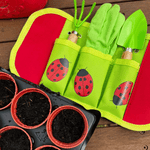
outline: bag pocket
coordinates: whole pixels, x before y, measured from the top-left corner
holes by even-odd
[[[42,84],[49,88],[50,89],[55,92],[60,92],[61,95],[63,95],[65,89],[71,74],[72,70],[73,69],[80,49],[80,46],[79,46],[71,41],[70,41],[66,39],[56,39],[54,47],[51,54],[41,81],[40,84]]]
[[[82,105],[88,109],[87,107],[90,106],[96,107],[100,97],[101,92],[105,78],[106,75],[110,64],[112,59],[112,56],[103,53],[99,51],[89,47],[84,47],[81,51],[78,61],[72,76],[65,92],[64,96],[69,98],[73,100]]]
[[[122,119],[128,103],[129,98],[133,88],[139,69],[139,63],[133,60],[121,59],[116,59],[116,61],[115,61],[106,86],[98,107],[102,113],[102,117],[103,116],[107,115],[104,113],[109,113],[121,119]]]

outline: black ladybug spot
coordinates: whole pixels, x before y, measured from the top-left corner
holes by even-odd
[[[79,81],[82,81],[82,78],[80,78]]]
[[[63,70],[63,67],[59,68],[62,70]]]
[[[128,88],[126,85],[125,89],[127,90]]]
[[[53,79],[53,81],[56,81],[56,79]]]
[[[51,72],[55,71],[53,70],[55,69],[51,69]]]
[[[56,74],[56,77],[59,77],[59,74]]]
[[[90,83],[92,83],[92,80],[90,80]]]
[[[123,97],[123,100],[125,100],[125,97]]]
[[[49,73],[46,74],[49,75]]]
[[[85,81],[88,79],[84,78],[84,82]]]
[[[132,82],[129,82],[130,85]]]
[[[119,96],[122,96],[124,94],[120,93]]]
[[[60,64],[58,64],[57,67],[60,67]]]
[[[80,91],[81,87],[81,86],[79,86],[78,88]]]
[[[54,65],[54,63],[51,64]]]
[[[78,82],[75,82],[75,86],[77,83]]]
[[[118,87],[119,91],[121,88],[122,87]]]
[[[88,87],[90,86],[86,85],[86,89],[90,88]]]
[[[78,94],[79,95],[80,95],[79,91]]]
[[[65,73],[62,75],[65,76]]]
[[[88,95],[90,92],[87,92]]]

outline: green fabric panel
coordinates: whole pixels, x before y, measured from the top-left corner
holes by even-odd
[[[109,55],[104,54],[101,52],[94,49],[88,47],[84,47],[81,51],[77,64],[72,76],[65,93],[64,96],[68,98],[77,100],[76,102],[80,101],[81,103],[82,101],[83,106],[86,107],[86,105],[91,105],[91,106],[96,108],[97,105],[101,94],[101,92],[105,78],[106,75],[110,64],[112,60],[112,57]],[[81,69],[85,69],[88,73],[88,78],[86,75],[85,78],[88,79],[86,82],[79,82],[79,78],[78,77],[78,81],[76,77],[79,75],[77,75]],[[75,82],[77,82],[77,84],[81,85],[81,89],[77,91],[79,91],[81,94],[84,90],[86,96],[84,96],[84,97],[77,94],[74,88]],[[88,91],[86,93],[86,85],[91,86],[90,82],[88,81],[89,79],[92,80],[93,87],[90,94],[88,95],[86,95]],[[83,76],[80,78],[82,78]]]
[[[79,49],[80,51],[80,46],[68,40],[64,39],[56,39],[56,41],[53,49],[51,55],[44,73],[40,84],[44,84],[47,87],[53,91],[58,92],[60,92],[61,95],[63,95],[65,89],[71,74],[73,68],[75,64],[78,55]],[[57,80],[56,74],[52,73],[51,74],[51,79],[48,79],[48,76],[47,71],[49,67],[52,63],[58,63],[60,59],[64,59],[64,58],[68,60],[68,62],[69,68],[68,66],[68,71],[65,71],[66,74],[63,79],[60,80],[56,82],[52,81],[51,80],[55,77]],[[61,68],[53,67],[54,71],[52,72],[60,72],[59,75],[62,76],[63,76],[61,71],[63,71],[59,69]],[[63,69],[65,68],[63,65]],[[59,64],[61,64],[60,62]]]
[[[72,22],[68,20],[66,20],[65,24],[61,33],[59,37],[60,38],[64,39],[68,39],[69,35],[68,34],[69,30],[71,33],[74,29],[74,25],[73,22]],[[87,33],[88,27],[82,26],[78,29],[78,33],[81,34],[82,37],[78,39],[77,44],[81,46],[81,47],[85,46],[85,44],[87,37]]]
[[[99,110],[103,110],[108,112],[121,119],[123,118],[124,113],[126,109],[127,104],[125,105],[115,105],[113,102],[113,97],[115,93],[119,86],[125,82],[129,81],[135,83],[135,82],[139,68],[139,63],[138,63],[133,60],[121,59],[117,59],[114,64],[109,78],[104,92],[102,97],[100,101],[100,103],[98,107]]]

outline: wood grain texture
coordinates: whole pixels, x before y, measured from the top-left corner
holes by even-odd
[[[0,20],[0,42],[13,41],[17,39],[19,34],[22,29],[22,28],[25,23],[27,19],[12,19],[8,20]]]
[[[150,131],[144,132],[137,132],[128,130],[121,127],[110,127],[108,128],[96,128],[96,129],[87,146],[85,150],[148,150],[147,147],[150,147]]]
[[[24,18],[22,19],[18,19],[4,20],[0,20],[0,42],[11,41],[17,40],[17,38],[23,26],[27,19],[28,18]],[[121,12],[125,14],[126,18],[135,11],[141,8],[144,13],[147,18],[149,26],[150,24],[150,16],[149,18],[150,11],[149,7],[150,5],[150,1],[134,1],[130,2],[123,2],[118,4],[121,6]],[[64,9],[64,11],[72,15],[73,17],[74,13],[74,9],[72,8],[70,9]],[[88,20],[89,21],[91,20],[97,10],[100,6],[101,5],[95,7],[94,11],[91,16]],[[88,13],[91,7],[92,6],[89,6],[85,8],[85,11],[83,16],[85,17]],[[78,8],[78,12],[80,12],[80,10],[82,9]],[[69,0],[70,2],[73,0]],[[54,2],[53,0],[52,2]],[[66,1],[65,2],[66,4]],[[79,16],[79,13],[78,14]]]
[[[100,118],[100,122],[99,120],[98,126],[103,125],[100,127],[103,127],[105,125],[109,125],[116,124],[104,118]]]
[[[66,1],[58,0],[48,0],[48,2],[46,6],[47,7],[59,8],[63,9],[67,8],[71,8],[75,5],[74,4],[73,0],[64,0]],[[95,2],[98,4],[96,5],[100,5],[104,3],[117,3],[126,2],[135,1],[139,1],[137,0],[86,0],[85,2],[85,6],[91,5]],[[82,4],[82,0],[77,0],[77,4],[79,8]]]
[[[8,43],[0,43],[0,66],[6,69],[10,68],[9,67],[9,59],[10,53],[12,48],[15,43],[16,42],[10,42]]]

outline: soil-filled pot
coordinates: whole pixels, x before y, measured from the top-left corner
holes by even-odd
[[[51,115],[50,119],[47,122],[47,130],[48,136],[53,143],[59,147],[67,149],[73,148],[79,145],[83,142],[87,135],[88,131],[88,122],[86,117],[82,111],[77,108],[73,106],[62,106],[58,108],[51,114]]]
[[[62,150],[56,147],[57,146],[49,145],[44,145],[42,146],[41,146],[35,149],[36,150]]]
[[[13,80],[12,76],[6,73],[0,72],[0,110],[2,110],[10,106],[12,101],[12,100],[17,93],[18,92],[18,88],[16,83],[14,79]]]
[[[18,93],[14,98],[12,102],[11,109],[11,113],[14,120],[18,125],[24,128],[29,129],[34,129],[39,127],[45,123],[48,119],[50,116],[52,107],[50,98],[48,96],[46,93],[39,89],[33,88],[28,88],[30,89],[25,89]]]
[[[32,150],[32,142],[31,138],[27,132],[21,128],[16,126],[9,126],[2,128],[0,131],[0,150],[12,150],[10,149],[17,150]]]

